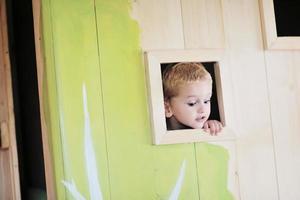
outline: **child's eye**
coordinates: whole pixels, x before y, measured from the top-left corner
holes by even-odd
[[[197,104],[197,102],[191,102],[187,103],[187,105],[191,107]]]
[[[206,104],[210,103],[210,98],[209,100],[205,100],[204,103]]]

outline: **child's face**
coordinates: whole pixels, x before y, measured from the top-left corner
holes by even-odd
[[[187,83],[179,88],[179,92],[177,96],[171,98],[169,101],[165,102],[165,107],[166,117],[174,117],[180,123],[195,129],[199,129],[203,128],[203,124],[208,120],[210,113],[210,100],[212,93],[212,85],[210,81],[206,80],[200,80],[193,82]]]

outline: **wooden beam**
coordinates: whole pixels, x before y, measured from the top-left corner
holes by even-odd
[[[19,173],[18,159],[16,139],[14,113],[13,102],[12,85],[11,72],[9,52],[7,24],[6,11],[6,7],[5,0],[0,0],[0,82],[1,80],[0,89],[0,115],[1,129],[2,147],[5,147],[5,151],[0,151],[0,173],[1,177],[0,186],[0,199],[21,199]]]
[[[55,183],[54,176],[54,172],[52,158],[50,148],[49,137],[49,133],[47,129],[44,111],[43,88],[43,83],[45,82],[44,77],[44,62],[43,58],[42,35],[42,25],[41,4],[41,0],[32,0],[33,9],[34,31],[35,39],[36,59],[38,86],[39,97],[40,113],[41,126],[42,136],[43,150],[45,170],[46,187],[47,193],[47,199],[56,199]]]

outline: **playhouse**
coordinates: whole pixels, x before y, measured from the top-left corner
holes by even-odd
[[[292,0],[51,0],[0,0],[0,200],[38,199],[111,200],[287,200],[300,200],[300,29],[298,25],[300,4]],[[165,119],[164,98],[162,83],[162,74],[167,65],[181,62],[198,62],[204,64],[213,77],[213,99],[211,105],[213,114],[224,126],[219,135],[211,135],[200,129],[168,130]]]

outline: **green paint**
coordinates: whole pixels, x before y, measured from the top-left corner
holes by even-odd
[[[95,151],[98,156],[97,163],[101,188],[105,199],[109,199],[109,190],[107,160],[106,146],[104,130],[103,110],[101,91],[99,64],[96,29],[94,6],[92,1],[89,3],[84,0],[73,1],[69,0],[44,0],[43,4],[45,7],[49,6],[46,14],[51,22],[44,30],[44,36],[48,35],[45,44],[45,52],[51,61],[46,64],[47,70],[52,70],[53,79],[49,80],[49,86],[55,88],[57,92],[56,99],[49,99],[49,104],[55,104],[58,110],[55,120],[59,122],[59,135],[53,133],[52,138],[54,157],[57,162],[55,165],[56,181],[59,199],[71,199],[70,194],[65,191],[61,180],[74,181],[78,189],[85,197],[89,197],[89,193],[85,165],[83,137],[84,139],[84,120],[82,100],[82,83],[86,84],[90,118],[91,122],[92,136],[95,142]]]
[[[205,143],[201,143],[196,145],[198,173],[199,179],[198,179],[200,195],[200,199],[217,200],[230,200],[234,199],[231,193],[227,189],[227,180],[228,162],[229,156],[227,150],[219,146]]]
[[[139,37],[139,29],[137,23],[129,17],[130,5],[126,0],[105,1],[107,0],[96,0],[96,9],[97,17],[100,58],[100,63],[102,75],[102,82],[104,102],[104,111],[106,122],[106,129],[111,189],[112,199],[128,199],[132,200],[149,199],[166,199],[175,184],[182,161],[186,158],[188,165],[181,196],[187,199],[198,199],[197,184],[193,145],[153,146],[152,142],[147,102],[146,87],[144,68],[142,61]]]
[[[126,199],[130,200],[151,199],[167,199],[176,182],[181,165],[184,159],[187,165],[182,189],[180,195],[180,199],[202,199],[206,200],[223,199],[227,200],[233,199],[227,188],[227,177],[228,153],[224,148],[204,143],[157,146],[152,145],[145,76],[139,37],[140,32],[138,25],[130,16],[130,3],[126,0],[96,0],[94,6],[94,1],[79,0],[75,1],[67,0],[43,0],[45,9],[44,27],[45,43],[46,65],[48,74],[47,79],[47,87],[51,88],[47,97],[49,107],[48,111],[51,115],[47,120],[51,129],[55,166],[56,182],[59,199],[71,199],[70,195],[62,187],[61,180],[74,180],[79,192],[88,199],[89,194],[84,162],[83,129],[84,123],[81,91],[83,82],[86,82],[92,131],[101,188],[105,199]]]
[[[64,174],[62,152],[61,141],[59,120],[58,115],[59,117],[58,101],[57,97],[56,80],[55,74],[53,49],[52,28],[51,13],[50,9],[49,0],[43,0],[42,7],[42,20],[43,24],[42,28],[43,32],[43,40],[42,40],[44,48],[44,60],[45,66],[43,87],[44,111],[45,118],[47,130],[49,134],[49,138],[50,148],[53,155],[52,159],[56,183],[64,178]],[[65,192],[64,188],[59,185],[61,184],[56,184],[55,187],[58,199],[65,199]]]

